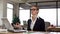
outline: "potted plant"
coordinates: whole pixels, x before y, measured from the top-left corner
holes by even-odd
[[[17,18],[16,14],[14,17],[13,15],[12,25],[14,28],[15,29],[19,29],[20,25],[19,27],[20,23],[20,20],[18,16]]]

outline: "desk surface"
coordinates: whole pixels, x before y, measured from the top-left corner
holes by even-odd
[[[46,30],[49,31],[49,30],[55,32],[60,32],[60,27],[56,27],[54,28],[50,28]]]
[[[0,34],[60,34],[60,32],[26,32],[18,33],[6,32],[0,32]]]

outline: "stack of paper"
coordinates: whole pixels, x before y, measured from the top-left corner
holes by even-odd
[[[8,32],[7,29],[0,29],[0,32],[4,32],[7,33]]]

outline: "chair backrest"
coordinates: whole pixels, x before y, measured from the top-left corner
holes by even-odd
[[[46,29],[50,26],[50,22],[45,22],[45,30],[48,30]]]

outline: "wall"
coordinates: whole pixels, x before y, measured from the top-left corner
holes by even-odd
[[[0,25],[2,25],[2,20],[1,19],[3,15],[3,6],[2,2],[3,4],[2,0],[0,0]]]
[[[4,0],[0,0],[0,26],[3,24],[2,21],[3,23],[2,18],[7,17],[7,4],[6,6],[7,3],[6,2],[8,1]]]

